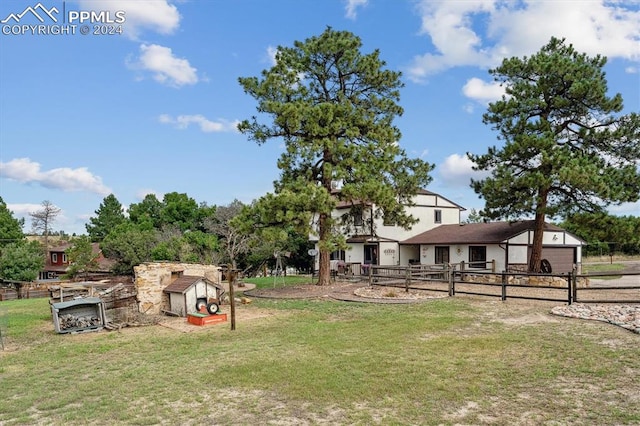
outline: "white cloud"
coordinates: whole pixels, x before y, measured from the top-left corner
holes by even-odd
[[[137,191],[135,195],[138,200],[143,201],[146,196],[151,194],[156,196],[161,201],[163,196],[159,193],[159,192],[152,189],[141,189]]]
[[[361,7],[365,7],[368,3],[369,0],[346,0],[345,11],[345,16],[349,19],[355,20],[357,17],[357,9]]]
[[[175,87],[196,84],[199,80],[197,73],[197,69],[192,67],[188,60],[175,57],[170,48],[154,44],[149,45],[143,44],[140,47],[141,54],[137,62],[128,64],[133,68],[149,71],[153,74],[153,78],[160,83]]]
[[[270,45],[267,48],[267,55],[269,63],[273,66],[277,65],[276,59],[277,47],[274,47]]]
[[[484,104],[495,101],[500,99],[505,92],[505,88],[496,82],[490,82],[488,83],[478,78],[471,78],[463,87],[462,91],[465,96],[478,102]]]
[[[237,126],[240,121],[230,121],[222,119],[218,119],[218,121],[212,121],[200,114],[194,115],[181,115],[174,117],[167,114],[162,114],[157,118],[160,123],[173,125],[176,129],[185,129],[193,124],[199,126],[201,131],[206,133],[219,132],[230,132],[237,131]]]
[[[109,188],[102,183],[102,179],[98,176],[93,175],[86,167],[82,167],[74,169],[68,168],[57,168],[46,171],[42,171],[39,163],[33,161],[28,158],[18,158],[5,163],[0,162],[0,177],[11,179],[23,183],[34,183],[39,184],[47,188],[63,190],[67,192],[84,191],[106,196],[112,192]]]
[[[640,209],[640,201],[633,203],[629,202],[618,205],[611,206],[607,209],[611,214],[621,216],[627,216],[629,215],[638,216]]]
[[[503,0],[482,0],[470,1],[422,0],[417,6],[422,19],[421,33],[428,35],[433,46],[433,51],[415,57],[407,72],[409,78],[415,81],[423,81],[431,75],[459,66],[474,66],[487,67],[496,66],[505,57],[530,55],[536,52],[554,36],[567,39],[579,51],[592,55],[601,54],[611,58],[622,58],[634,61],[640,60],[638,41],[640,37],[640,12],[629,3],[587,0],[561,1],[534,1],[514,2]]]
[[[25,225],[29,218],[29,213],[37,211],[42,209],[42,204],[22,203],[24,204],[7,204],[7,208],[14,213],[15,217],[21,218],[25,218]]]
[[[444,162],[440,165],[437,168],[442,179],[446,184],[453,186],[469,186],[471,178],[478,180],[488,176],[488,172],[474,171],[472,168],[474,164],[466,155],[452,154],[446,158]]]
[[[52,226],[54,231],[63,230],[70,234],[76,234],[78,235],[86,233],[85,225],[93,215],[89,214],[83,215],[78,215],[74,217],[69,217],[66,211],[60,206],[56,205],[54,206],[61,209],[59,214],[56,216]],[[32,229],[32,218],[30,214],[42,210],[42,204],[24,203],[18,203],[14,204],[7,204],[7,208],[13,212],[16,219],[24,219],[23,231],[28,232]]]
[[[98,11],[109,11],[113,12],[120,11],[125,11],[125,21],[123,25],[124,35],[132,39],[137,39],[144,30],[150,30],[162,34],[172,34],[178,29],[181,17],[176,7],[169,2],[164,0],[139,0],[135,1],[127,0],[80,0],[79,3],[83,10]]]

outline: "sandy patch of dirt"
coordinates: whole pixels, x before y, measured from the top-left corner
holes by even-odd
[[[186,333],[205,331],[215,327],[230,327],[231,319],[230,305],[222,305],[219,312],[227,315],[227,321],[200,326],[189,323],[185,317],[165,317],[157,324],[163,327]],[[286,311],[280,311],[256,308],[249,305],[241,305],[235,307],[235,312],[236,324],[259,319],[274,318],[277,316],[282,316],[287,315]]]

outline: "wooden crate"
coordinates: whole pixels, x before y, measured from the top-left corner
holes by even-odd
[[[227,314],[219,314],[211,315],[200,313],[193,313],[187,315],[187,321],[192,324],[200,326],[211,324],[219,323],[227,321]]]

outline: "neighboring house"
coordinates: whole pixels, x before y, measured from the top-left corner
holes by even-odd
[[[64,274],[69,266],[68,258],[65,251],[72,246],[68,243],[64,243],[49,249],[45,262],[44,269],[39,274],[38,280],[45,280],[58,279],[60,275]]]
[[[406,252],[410,252],[419,257],[420,263],[430,265],[448,263],[464,265],[464,269],[488,269],[493,266],[496,272],[507,271],[526,271],[533,241],[534,220],[513,222],[497,222],[462,224],[443,225],[410,238],[400,243]],[[585,242],[579,238],[552,224],[545,224],[543,242],[542,259],[547,259],[551,266],[553,273],[564,273],[571,272],[575,266],[580,270],[582,259],[582,246]]]
[[[63,242],[65,243],[60,243],[55,247],[50,248],[46,257],[44,269],[39,274],[39,280],[56,280],[66,273],[70,265],[66,251],[74,245],[70,242]],[[89,272],[100,273],[110,272],[114,264],[113,260],[105,258],[99,246],[99,243],[92,243],[92,252],[97,258],[98,266],[97,270]]]
[[[460,220],[460,215],[464,208],[438,194],[422,189],[413,199],[415,205],[404,208],[407,213],[419,220],[409,231],[384,218],[378,218],[371,216],[376,207],[370,203],[340,203],[331,215],[335,219],[340,219],[343,224],[341,228],[343,233],[347,238],[348,250],[343,250],[332,253],[331,258],[333,271],[343,267],[350,268],[356,274],[362,273],[361,266],[370,264],[387,265],[407,265],[414,262],[419,262],[419,253],[410,246],[402,246],[401,242],[411,237],[444,224],[458,224]],[[316,243],[317,250],[317,238],[313,239]]]

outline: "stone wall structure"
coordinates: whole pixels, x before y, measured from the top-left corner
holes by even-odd
[[[515,285],[526,285],[544,287],[558,287],[560,288],[567,287],[568,282],[566,277],[557,276],[535,275],[513,275],[507,274],[507,283]],[[464,273],[462,279],[464,281],[482,283],[502,284],[502,276],[499,274],[470,274]],[[577,277],[577,286],[580,288],[589,287],[589,279],[586,277]]]
[[[137,292],[139,312],[146,314],[161,314],[163,310],[169,310],[169,298],[167,294],[162,291],[177,278],[184,275],[203,277],[215,283],[220,284],[222,276],[220,267],[213,265],[207,265],[187,263],[171,262],[148,262],[134,267],[135,281],[134,281]]]

